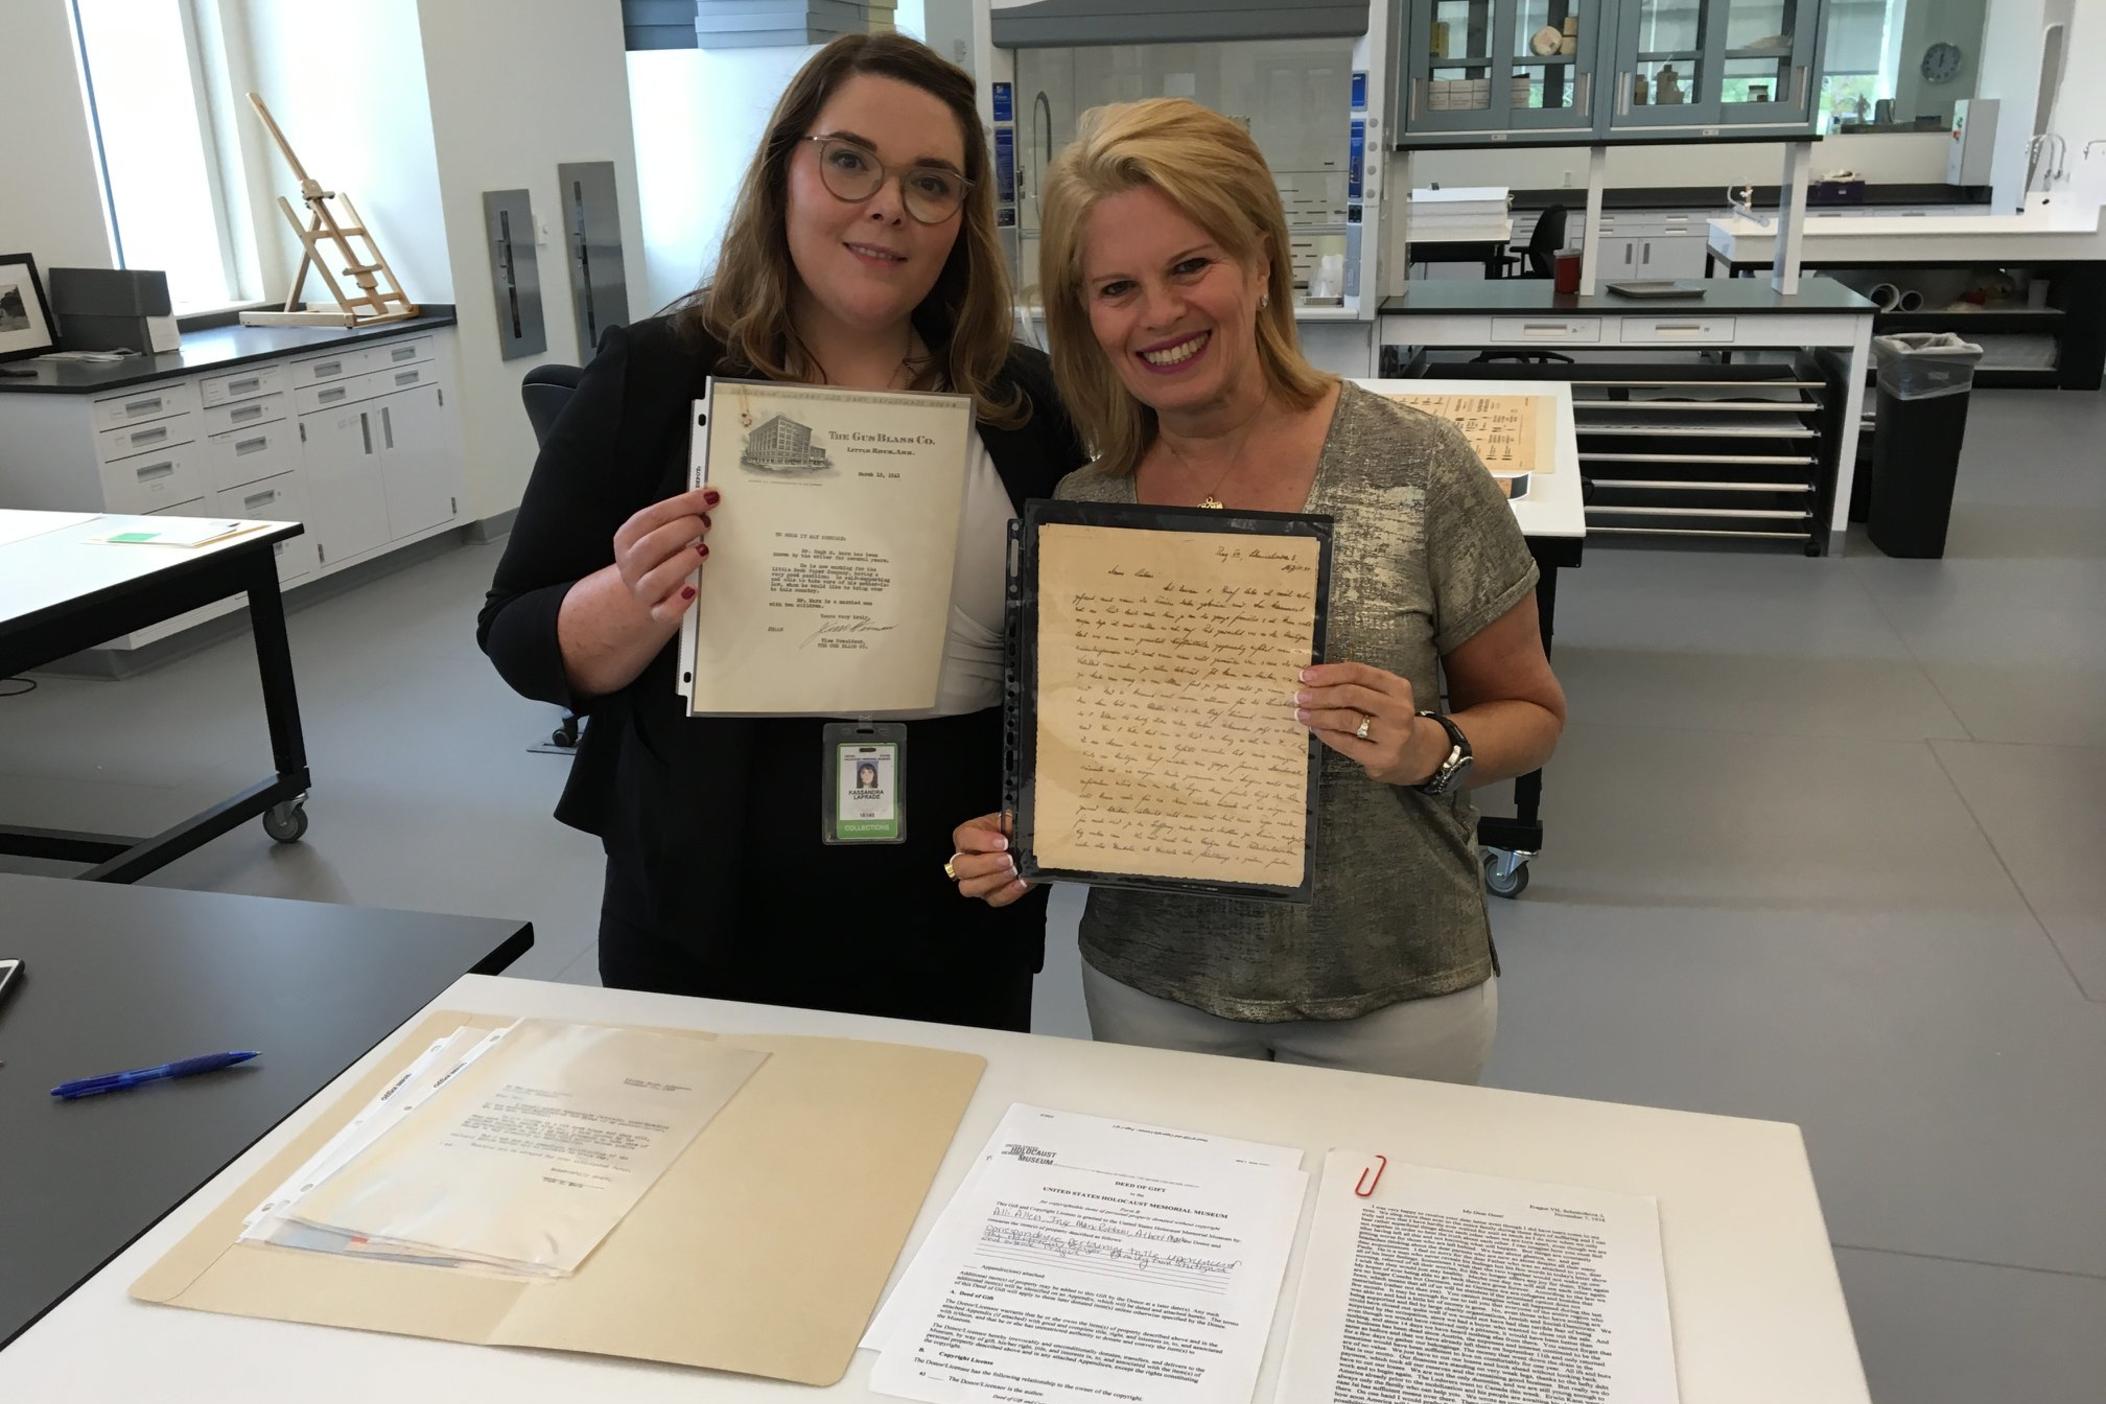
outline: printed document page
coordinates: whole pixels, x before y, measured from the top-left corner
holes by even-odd
[[[1097,1119],[1053,1114],[1033,1121],[1025,1108],[972,1173],[889,1303],[871,1386],[882,1393],[945,1404],[985,1401],[1178,1401],[1182,1404],[1248,1404],[1263,1357],[1307,1182],[1296,1150],[1224,1142],[1198,1146]]]
[[[1657,1206],[1652,1198],[1391,1163],[1379,1171],[1376,1155],[1336,1149],[1327,1157],[1276,1398],[1296,1404],[1534,1404],[1673,1404],[1678,1397]],[[1365,1177],[1374,1181],[1371,1196],[1355,1194]]]
[[[382,1250],[487,1263],[530,1274],[565,1275],[574,1271],[768,1056],[703,1040],[631,1029],[524,1020],[450,1084],[284,1212],[299,1224],[367,1239]]]

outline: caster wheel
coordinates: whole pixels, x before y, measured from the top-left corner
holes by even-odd
[[[563,729],[559,729],[551,734],[550,740],[552,745],[565,749],[574,749],[579,742],[576,734]]]
[[[1509,874],[1501,875],[1499,857],[1487,851],[1483,856],[1487,890],[1494,895],[1510,899],[1517,897],[1526,890],[1529,882],[1529,868],[1525,861],[1515,864]]]
[[[309,820],[304,808],[304,800],[284,802],[275,805],[262,817],[263,826],[270,837],[280,843],[298,842],[308,830]]]

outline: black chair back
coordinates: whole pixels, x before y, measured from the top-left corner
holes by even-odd
[[[1522,276],[1534,278],[1553,278],[1555,273],[1555,257],[1565,243],[1567,211],[1563,205],[1552,205],[1543,211],[1536,222],[1526,250],[1527,269]]]
[[[545,443],[549,433],[582,377],[583,367],[551,363],[530,368],[523,380],[521,387],[523,404],[539,445]]]

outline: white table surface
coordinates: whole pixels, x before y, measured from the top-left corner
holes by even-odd
[[[14,619],[255,540],[255,532],[196,547],[104,543],[92,539],[130,530],[156,531],[197,520],[237,520],[223,517],[138,516],[9,510],[0,513],[0,620]],[[22,534],[40,525],[36,518],[49,519],[49,528],[27,535]],[[257,527],[280,527],[286,523],[258,522]]]
[[[1789,1125],[1042,1037],[472,975],[435,1000],[433,1008],[717,1030],[851,1036],[978,1052],[990,1063],[908,1243],[918,1244],[1006,1107],[1021,1101],[1302,1147],[1313,1175],[1332,1146],[1382,1152],[1399,1161],[1657,1196],[1683,1404],[1868,1404],[1867,1390],[1800,1132]],[[236,1404],[498,1400],[513,1404],[574,1404],[578,1401],[870,1400],[871,1352],[859,1352],[845,1380],[829,1390],[611,1358],[483,1347],[203,1313],[130,1301],[127,1286],[381,1058],[377,1049],[0,1353],[0,1398],[15,1404],[131,1400]],[[1313,1201],[1308,1200],[1254,1401],[1272,1401]],[[853,1173],[853,1148],[844,1147],[843,1173]]]
[[[2036,196],[2023,212],[1952,215],[1807,215],[1801,232],[1801,257],[1804,262],[1889,260],[1895,262],[2052,259],[2106,259],[2106,234],[2101,234],[2101,208],[2064,194],[2047,201]],[[1770,262],[1775,250],[1776,227],[1735,215],[1708,221],[1708,246],[1722,257],[1742,262]]]
[[[1553,435],[1554,472],[1532,474],[1528,496],[1510,505],[1526,537],[1585,538],[1586,526],[1571,388],[1568,382],[1549,380],[1512,381],[1453,378],[1357,379],[1353,383],[1381,394],[1447,394],[1501,396],[1536,395],[1556,400]]]

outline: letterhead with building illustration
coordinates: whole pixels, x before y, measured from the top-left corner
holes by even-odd
[[[691,425],[691,486],[715,486],[723,495],[708,537],[710,553],[692,581],[699,593],[682,629],[678,681],[691,715],[897,716],[926,710],[936,703],[969,449],[975,432],[970,397],[711,378]]]

